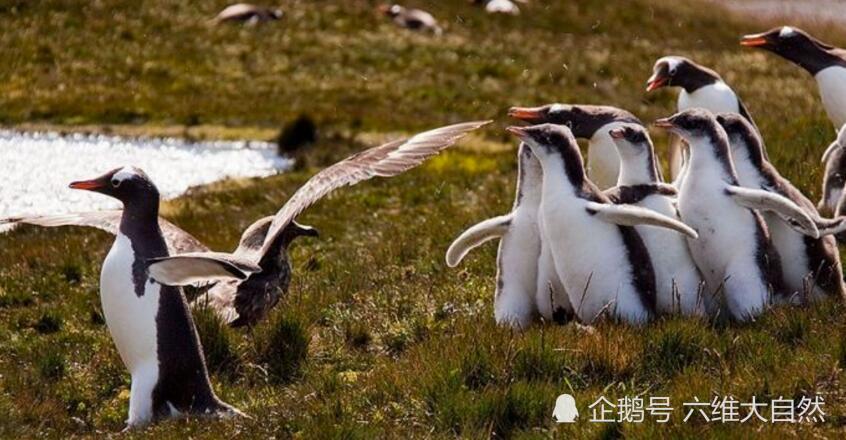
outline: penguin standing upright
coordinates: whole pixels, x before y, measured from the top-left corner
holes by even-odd
[[[688,240],[691,253],[705,280],[707,293],[724,298],[726,306],[732,318],[738,321],[752,320],[762,313],[773,297],[784,299],[785,292],[780,259],[763,219],[757,209],[771,210],[818,234],[815,224],[807,214],[785,197],[759,189],[739,187],[737,175],[730,153],[728,137],[712,113],[702,109],[691,109],[655,122],[656,126],[667,130],[681,137],[690,146],[691,156],[687,174],[679,191],[678,203],[680,218],[700,233],[700,240]]]
[[[540,211],[558,274],[569,296],[575,315],[584,323],[590,323],[606,314],[622,321],[634,324],[644,324],[655,314],[655,277],[650,256],[639,234],[631,225],[648,224],[670,228],[693,237],[697,234],[681,222],[646,209],[627,205],[614,205],[586,178],[581,155],[574,137],[568,128],[560,125],[544,124],[527,127],[509,127],[508,131],[517,136],[530,147],[540,161],[543,172],[543,179]]]
[[[762,212],[763,216],[771,233],[773,242],[780,255],[782,262],[782,270],[789,293],[797,295],[800,300],[810,300],[833,296],[846,298],[846,287],[843,282],[843,277],[839,254],[834,237],[829,235],[818,238],[804,234],[771,212]],[[732,160],[735,164],[740,185],[751,188],[762,189],[779,194],[789,199],[807,212],[818,224],[822,222],[812,203],[789,181],[780,175],[773,165],[763,157],[764,144],[757,132],[744,118],[736,114],[719,114],[716,119],[726,132],[730,143]],[[843,219],[839,219],[836,223],[843,229]]]
[[[613,141],[609,135],[609,130],[625,123],[641,124],[640,120],[629,112],[615,107],[607,106],[556,104],[531,108],[523,107],[512,107],[509,111],[509,116],[531,124],[542,124],[546,123],[566,125],[577,139],[589,139],[587,167],[587,176],[601,189],[606,189],[616,185],[620,167],[619,159]]]
[[[111,171],[96,179],[71,183],[70,188],[97,192],[120,200],[124,206],[116,239],[103,264],[100,281],[100,294],[105,320],[121,358],[132,376],[127,427],[140,427],[154,420],[184,413],[227,416],[241,414],[236,409],[218,399],[212,390],[199,338],[181,288],[161,285],[149,277],[147,267],[148,259],[168,256],[168,248],[158,221],[159,191],[143,171],[131,166]],[[226,270],[218,279],[245,278],[248,271],[259,270],[246,263],[220,262]]]
[[[829,45],[820,41],[803,31],[794,27],[782,26],[762,33],[743,36],[740,45],[763,49],[774,53],[800,66],[813,76],[817,82],[821,98],[828,116],[834,126],[835,130],[839,130],[846,122],[846,50]]]
[[[545,318],[552,319],[554,313],[549,289],[543,289],[543,294],[537,294],[538,280],[538,267],[541,255],[541,234],[538,222],[538,212],[541,196],[542,174],[541,165],[528,146],[521,144],[518,153],[518,172],[516,196],[511,213],[483,221],[469,228],[452,243],[445,255],[448,267],[456,267],[469,251],[487,241],[498,238],[500,242],[497,258],[497,278],[494,302],[495,320],[500,324],[520,328],[527,328],[538,309]],[[568,302],[559,307],[569,308],[569,302],[564,294],[562,300]]]
[[[677,111],[682,111],[694,108],[703,108],[715,113],[731,112],[741,114],[754,125],[754,121],[743,103],[732,88],[722,79],[718,73],[687,58],[679,56],[666,56],[657,60],[653,67],[653,73],[647,82],[647,92],[666,87],[681,87],[677,102]],[[676,186],[680,186],[686,157],[679,138],[672,136],[670,144],[670,166],[671,176],[675,181]]]
[[[680,314],[688,316],[701,316],[705,315],[707,297],[701,296],[702,284],[701,276],[692,258],[684,237],[676,233],[649,226],[637,226],[636,229],[643,239],[651,257],[656,278],[656,310],[662,314]],[[611,130],[610,135],[614,139],[621,161],[621,171],[617,186],[603,192],[615,203],[635,205],[649,209],[672,218],[677,218],[678,214],[674,203],[677,192],[675,188],[662,182],[658,174],[653,145],[645,128],[636,124],[628,124]]]

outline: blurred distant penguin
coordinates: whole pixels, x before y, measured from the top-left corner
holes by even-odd
[[[380,5],[379,11],[392,19],[395,24],[401,27],[413,30],[417,30],[430,32],[436,35],[441,35],[443,32],[436,19],[428,12],[418,9],[410,9],[397,4],[391,5]]]
[[[283,11],[279,9],[273,9],[245,3],[237,3],[229,6],[225,8],[215,17],[215,21],[219,23],[226,22],[240,22],[250,25],[254,25],[262,22],[273,21],[281,19],[283,15]]]
[[[820,41],[801,30],[793,27],[783,26],[762,33],[743,36],[740,44],[747,47],[760,48],[774,53],[798,65],[814,76],[817,82],[822,101],[829,118],[838,131],[846,122],[846,50],[829,45]]]
[[[473,0],[472,3],[479,5],[484,5],[487,13],[501,13],[515,15],[520,15],[520,8],[513,2],[510,0]]]

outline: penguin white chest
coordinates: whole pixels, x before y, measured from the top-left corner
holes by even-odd
[[[722,82],[718,82],[700,88],[691,93],[682,90],[678,99],[678,110],[682,111],[694,108],[703,108],[715,113],[724,112],[739,112],[739,107],[738,100],[732,89]]]
[[[130,239],[119,233],[103,264],[100,283],[101,301],[106,323],[123,362],[132,374],[136,368],[157,360],[157,334],[156,321],[159,305],[160,285],[145,280],[144,295],[137,297],[133,276],[133,264],[135,260],[135,254]]]
[[[597,130],[590,140],[588,148],[588,174],[591,180],[601,189],[606,189],[616,185],[620,168],[620,158],[613,140],[608,133],[608,132],[625,124],[618,122],[613,122],[603,126]]]
[[[838,66],[834,66],[819,71],[815,76],[819,88],[822,101],[828,116],[837,130],[846,123],[846,68]]]

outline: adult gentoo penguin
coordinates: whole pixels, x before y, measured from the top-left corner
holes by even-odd
[[[677,134],[690,146],[691,156],[688,172],[679,190],[678,203],[680,218],[700,233],[700,239],[687,241],[692,255],[706,283],[706,294],[722,297],[732,318],[739,321],[747,321],[759,315],[771,300],[771,293],[782,298],[785,293],[780,260],[767,228],[757,209],[773,210],[783,216],[795,219],[808,229],[816,232],[816,226],[807,214],[784,197],[767,191],[739,186],[737,175],[730,153],[728,137],[712,113],[702,109],[691,109],[655,122],[656,126]]]
[[[844,204],[843,190],[846,183],[846,124],[839,131],[836,139],[825,151],[822,157],[822,161],[825,165],[824,177],[822,190],[823,194],[817,206],[819,210],[834,214],[838,216],[846,215],[846,204]]]
[[[576,316],[583,322],[588,324],[606,314],[626,322],[638,324],[646,322],[653,316],[655,308],[655,276],[649,254],[639,234],[631,225],[650,224],[674,229],[695,238],[697,233],[679,221],[646,209],[627,205],[613,205],[585,175],[581,154],[575,139],[567,126],[545,124],[527,127],[509,127],[508,130],[529,145],[542,164],[543,178],[540,212],[544,223],[558,275],[567,291]]]
[[[798,295],[799,299],[816,299],[828,296],[836,296],[846,298],[846,288],[843,283],[843,277],[839,254],[834,237],[830,235],[818,238],[807,236],[797,231],[772,212],[763,212],[762,214],[770,231],[773,242],[781,257],[782,269],[789,293]],[[803,209],[819,223],[818,215],[812,203],[789,181],[780,175],[773,165],[763,157],[764,144],[757,132],[748,121],[736,114],[719,114],[716,119],[726,132],[730,141],[731,153],[738,175],[739,184],[746,187],[766,190],[786,197]],[[838,222],[843,229],[843,218]]]
[[[610,137],[609,131],[624,123],[630,123],[641,124],[638,118],[624,110],[609,106],[553,104],[532,108],[522,107],[513,107],[508,111],[510,116],[532,124],[541,124],[548,123],[564,125],[568,126],[575,137],[589,140],[587,171],[589,178],[601,189],[606,189],[616,185],[620,166],[614,143]]]
[[[728,86],[718,73],[687,58],[679,56],[665,56],[655,62],[652,75],[647,82],[647,92],[664,87],[677,87],[681,88],[677,101],[677,108],[679,112],[693,108],[703,108],[715,113],[729,112],[741,114],[754,125],[754,122],[744,104],[730,86]],[[674,179],[680,175],[685,160],[681,145],[677,138],[672,138],[670,146],[670,166],[671,174]]]
[[[782,26],[762,33],[743,36],[740,44],[744,46],[760,48],[774,53],[800,66],[812,75],[816,79],[823,104],[828,116],[837,131],[846,123],[846,50],[834,47],[820,41],[799,29],[787,26]]]
[[[688,316],[702,316],[705,312],[705,297],[701,296],[702,284],[701,276],[692,258],[684,237],[674,232],[648,226],[634,227],[642,238],[650,254],[656,279],[656,307],[658,312],[664,314],[674,314],[678,313]],[[677,192],[675,188],[662,182],[658,174],[653,145],[646,130],[638,124],[628,124],[611,130],[610,135],[615,141],[621,161],[621,171],[617,186],[603,192],[616,204],[629,204],[650,209],[671,218],[677,218],[678,214],[674,202]]]
[[[140,427],[155,419],[181,414],[232,415],[240,414],[237,410],[217,398],[211,387],[200,342],[184,294],[180,288],[165,286],[150,279],[146,269],[148,259],[170,255],[158,220],[159,192],[143,171],[129,166],[111,171],[96,179],[71,183],[70,188],[97,192],[120,200],[124,207],[115,241],[103,264],[100,282],[100,294],[105,320],[121,358],[132,376],[127,427]],[[258,270],[250,265],[233,262],[220,262],[230,277],[244,277],[244,270]]]
[[[418,134],[408,139],[395,141],[358,153],[319,172],[300,188],[277,215],[258,219],[245,230],[233,254],[206,253],[210,250],[191,235],[169,222],[158,219],[171,255],[180,254],[176,261],[153,265],[152,272],[162,276],[161,280],[177,278],[181,285],[207,281],[221,273],[226,276],[227,267],[220,267],[219,259],[229,257],[237,261],[249,260],[262,271],[247,273],[243,279],[226,278],[218,281],[205,294],[194,300],[193,306],[210,307],[225,322],[233,326],[252,325],[264,318],[288,289],[291,276],[291,266],[286,249],[296,237],[318,235],[313,228],[301,225],[291,219],[280,229],[268,234],[272,224],[279,216],[304,209],[338,187],[352,185],[375,176],[393,176],[416,166],[487,122],[473,122],[443,127]],[[48,227],[70,225],[95,227],[117,234],[121,211],[109,211],[49,216],[15,218],[0,220],[0,228],[4,225],[31,224]]]
[[[317,173],[298,189],[274,216],[258,220],[246,230],[234,254],[197,252],[150,259],[149,272],[154,279],[168,285],[185,285],[214,280],[229,269],[223,265],[227,260],[247,261],[260,267],[262,271],[249,273],[246,279],[223,281],[195,301],[210,304],[225,321],[235,325],[253,324],[264,317],[278,302],[281,294],[287,292],[291,274],[291,267],[286,248],[296,236],[315,234],[311,228],[299,225],[294,219],[304,210],[334,190],[373,178],[395,176],[415,167],[452,145],[468,133],[486,124],[490,121],[459,123],[417,134],[407,139],[396,140],[355,154]]]
[[[471,227],[461,234],[450,246],[446,254],[446,262],[449,267],[456,267],[470,250],[490,240],[500,238],[497,260],[496,289],[494,299],[495,318],[498,324],[521,328],[528,327],[537,311],[535,293],[537,285],[539,259],[541,251],[541,240],[539,226],[537,220],[541,196],[542,172],[539,161],[525,144],[521,144],[518,153],[518,171],[516,195],[512,210],[509,214],[485,220]],[[552,316],[551,309],[542,314]]]

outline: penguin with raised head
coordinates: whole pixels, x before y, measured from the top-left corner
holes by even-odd
[[[568,294],[575,314],[581,322],[589,324],[606,315],[628,323],[643,324],[655,314],[655,277],[649,253],[634,225],[649,224],[669,228],[696,238],[696,232],[679,221],[646,209],[627,205],[613,205],[586,176],[578,145],[569,128],[559,125],[543,124],[526,127],[509,127],[508,131],[517,136],[530,147],[541,163],[543,178],[540,210],[557,272]]]
[[[611,106],[556,104],[550,104],[538,107],[512,107],[509,111],[509,116],[535,125],[547,123],[565,125],[570,129],[573,136],[579,139],[585,139],[589,141],[588,150],[587,173],[589,178],[601,189],[606,189],[616,185],[620,167],[619,159],[614,144],[608,131],[624,123],[641,124],[640,120],[630,112]]]
[[[512,210],[509,214],[489,219],[470,227],[453,242],[446,253],[446,262],[449,267],[456,267],[470,250],[492,239],[500,239],[497,261],[496,289],[494,299],[494,310],[497,323],[523,329],[529,327],[537,311],[550,320],[553,315],[549,289],[544,287],[545,295],[535,295],[538,284],[538,272],[541,253],[541,237],[538,221],[538,211],[540,203],[542,183],[542,170],[539,162],[527,145],[521,144],[518,153],[518,172],[516,196]]]
[[[757,210],[771,210],[816,233],[816,225],[806,213],[783,196],[759,189],[746,188],[739,185],[737,174],[730,153],[728,137],[711,112],[703,109],[691,109],[657,121],[655,125],[679,136],[690,146],[691,157],[687,174],[679,190],[678,203],[680,218],[699,232],[700,240],[687,240],[692,256],[706,283],[706,293],[724,299],[724,303],[732,318],[738,321],[752,320],[763,312],[773,298],[786,299],[780,259],[763,219]]]
[[[100,285],[100,294],[105,320],[121,358],[131,375],[128,427],[139,427],[157,419],[186,414],[231,416],[241,413],[217,398],[211,387],[200,342],[185,296],[180,288],[162,285],[149,277],[147,263],[148,259],[169,256],[168,248],[158,221],[160,192],[143,171],[131,166],[111,171],[96,179],[71,183],[70,188],[97,192],[120,200],[124,206],[116,239],[102,266]],[[229,259],[220,259],[217,279],[244,279],[247,273],[258,269],[250,264]]]
[[[721,77],[718,73],[687,58],[679,56],[666,56],[657,60],[653,67],[653,73],[647,82],[647,92],[666,87],[681,87],[677,100],[677,108],[679,112],[693,108],[703,108],[715,113],[729,112],[741,114],[754,125],[754,121],[745,106],[736,93]],[[679,176],[683,173],[682,169],[685,162],[685,156],[678,138],[673,136],[670,145],[670,168],[672,178],[676,180],[676,185],[680,184]]]
[[[846,50],[824,43],[798,28],[787,26],[782,26],[760,33],[743,36],[740,45],[763,49],[774,53],[790,61],[804,69],[814,77],[817,82],[823,105],[836,130],[840,129],[846,122]]]
[[[707,298],[701,295],[702,285],[701,276],[692,258],[684,237],[674,232],[648,226],[634,227],[642,238],[650,254],[656,278],[656,307],[659,314],[681,314],[687,316],[704,316],[706,303]],[[674,202],[677,192],[675,188],[662,182],[658,173],[653,144],[645,128],[637,124],[627,124],[611,130],[609,134],[615,142],[621,161],[620,175],[617,186],[603,192],[616,204],[629,204],[649,209],[672,218],[679,218]]]
[[[846,289],[844,285],[839,253],[834,237],[830,235],[817,238],[803,234],[771,212],[762,212],[772,237],[773,244],[780,254],[785,282],[789,293],[796,295],[801,300],[811,300],[831,296],[846,297]],[[718,114],[716,119],[726,132],[730,143],[731,155],[737,171],[739,184],[745,187],[765,190],[784,196],[806,211],[818,224],[818,229],[822,222],[811,201],[804,196],[790,181],[781,176],[774,166],[764,156],[765,146],[757,131],[746,119],[736,113]],[[844,222],[842,218],[829,226],[839,230],[844,228]]]
[[[846,124],[839,131],[836,138],[825,151],[822,157],[822,161],[825,166],[824,176],[822,190],[822,196],[817,206],[819,210],[829,213],[833,213],[837,216],[846,215],[846,206],[844,202],[843,190],[846,183]]]

